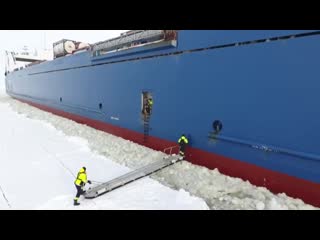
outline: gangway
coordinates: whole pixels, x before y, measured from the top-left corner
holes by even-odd
[[[143,167],[116,178],[112,180],[97,186],[86,191],[84,195],[85,198],[90,199],[95,198],[106,193],[111,191],[128,184],[139,179],[147,176],[176,163],[184,159],[183,158],[183,157],[179,155],[170,155],[160,160]]]

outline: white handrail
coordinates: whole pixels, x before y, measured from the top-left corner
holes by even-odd
[[[170,150],[169,155],[171,155],[173,149],[177,147],[179,147],[179,145],[174,145],[176,146],[172,146],[164,149],[163,151],[165,154],[167,150]]]

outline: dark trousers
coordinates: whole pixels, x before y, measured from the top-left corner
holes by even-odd
[[[147,114],[151,115],[149,114],[151,114],[151,110],[150,106],[146,106],[146,110]]]
[[[82,188],[82,187],[75,184],[77,191],[76,197],[74,198],[79,199],[80,195],[84,193],[85,192]]]
[[[180,144],[180,155],[184,156],[186,145],[187,144]]]

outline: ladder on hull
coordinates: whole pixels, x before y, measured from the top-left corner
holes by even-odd
[[[149,122],[150,120],[150,116],[146,116],[144,119],[144,143],[146,143],[148,139],[150,127]]]

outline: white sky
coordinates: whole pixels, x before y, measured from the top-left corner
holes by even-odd
[[[20,51],[24,46],[28,46],[29,49],[37,49],[39,53],[42,49],[52,49],[52,45],[53,43],[62,39],[67,39],[90,43],[93,43],[109,39],[118,36],[123,32],[127,31],[129,30],[0,30],[0,89],[4,87],[4,50],[16,51]]]
[[[0,164],[2,172],[0,176],[0,209],[73,209],[72,200],[75,194],[74,176],[81,166],[87,166],[88,179],[102,182],[107,181],[134,169],[140,168],[158,160],[165,156],[162,152],[156,151],[137,144],[75,122],[40,110],[6,96],[0,91],[0,110],[1,116],[0,133]],[[212,170],[183,161],[160,171],[147,178],[141,179],[100,197],[94,200],[87,200],[81,199],[81,205],[79,209],[209,209],[269,209],[316,209],[298,199],[294,199],[282,194],[274,194],[262,187],[257,187],[238,178],[229,177],[219,173],[217,169]],[[56,180],[48,182],[48,177]],[[26,183],[20,179],[29,179]],[[4,194],[9,202],[5,199]]]

